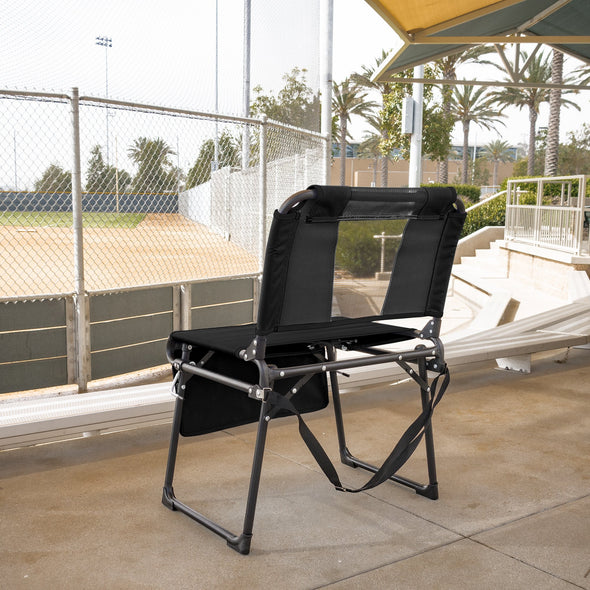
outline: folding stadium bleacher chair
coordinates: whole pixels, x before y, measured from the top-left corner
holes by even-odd
[[[450,380],[439,335],[440,325],[455,250],[465,217],[463,205],[452,188],[388,189],[313,186],[289,198],[274,215],[267,246],[256,324],[172,332],[167,347],[168,357],[174,368],[176,403],[163,496],[165,507],[182,512],[224,538],[238,553],[249,553],[267,429],[272,418],[296,414],[301,435],[317,462],[337,490],[352,492],[367,490],[389,479],[407,486],[430,499],[438,498],[431,416]],[[256,421],[258,426],[242,534],[234,534],[180,501],[174,496],[173,479],[179,438],[220,430]],[[348,369],[395,362],[418,384],[423,409],[379,469],[353,456],[346,447],[337,373]],[[373,472],[371,479],[360,489],[345,488],[326,453],[300,416],[328,405],[328,374],[330,382],[342,463]],[[381,252],[384,263],[390,258],[391,275],[389,280],[365,280],[365,291],[339,268],[343,258],[357,254],[362,245],[345,246],[360,224],[371,224],[367,228],[392,246],[395,252]],[[422,485],[396,474],[424,438],[428,469],[428,482]],[[423,330],[397,326],[379,320],[425,316]],[[337,360],[336,349],[362,352]],[[373,294],[375,285],[385,285],[382,296]]]

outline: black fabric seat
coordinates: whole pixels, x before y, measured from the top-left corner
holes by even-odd
[[[266,345],[269,352],[275,352],[282,347],[290,348],[294,345],[307,345],[330,343],[338,348],[346,343],[348,349],[354,350],[364,346],[372,346],[409,340],[416,337],[414,329],[388,325],[362,319],[340,319],[327,323],[315,324],[274,332],[268,335]],[[173,357],[181,352],[183,343],[206,347],[237,356],[248,347],[256,335],[256,323],[237,326],[226,326],[215,328],[177,332],[172,333],[169,342],[168,355]]]
[[[400,483],[433,500],[438,496],[431,417],[449,382],[439,331],[454,254],[465,217],[464,208],[452,188],[407,189],[380,189],[314,186],[289,198],[275,214],[268,238],[256,324],[176,331],[170,335],[166,352],[175,372],[176,405],[162,501],[169,509],[181,511],[224,538],[232,548],[242,553],[249,553],[268,422],[293,413],[299,422],[299,431],[318,464],[337,490],[351,492],[365,491],[388,480]],[[235,535],[177,499],[172,485],[180,435],[193,436],[249,423],[259,422],[242,534]],[[396,363],[418,384],[422,411],[379,468],[352,456],[346,445],[337,373],[384,363]],[[301,416],[328,406],[328,377],[333,402],[342,463],[370,471],[373,475],[363,487],[351,490],[342,484],[335,467]],[[428,484],[419,484],[396,473],[424,439],[428,465]],[[400,327],[383,321],[414,317],[424,318],[423,329]],[[366,241],[381,240],[381,273],[373,272],[374,260]],[[337,359],[337,349],[364,353]],[[391,252],[386,252],[385,241],[392,243]]]

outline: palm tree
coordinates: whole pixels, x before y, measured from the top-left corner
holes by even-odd
[[[560,113],[561,109],[561,89],[557,88],[553,88],[550,92],[550,110],[545,157],[544,176],[555,176],[557,171],[559,144]],[[563,53],[554,48],[552,54],[551,77],[552,84],[561,84],[563,80],[563,65],[564,57]]]
[[[134,141],[133,146],[127,151],[130,157],[137,165],[148,161],[155,166],[163,166],[167,161],[167,156],[176,154],[167,144],[162,138],[150,139],[144,137],[140,137]]]
[[[461,52],[438,59],[434,62],[435,70],[443,79],[450,80],[457,80],[457,68],[461,65],[474,62],[481,64],[489,65],[494,63],[481,59],[481,57],[494,51],[492,47],[481,45],[469,48]],[[443,85],[441,89],[442,99],[442,111],[445,116],[451,115],[451,107],[453,91],[451,85]],[[448,183],[448,157],[440,161],[439,172],[440,182],[444,183]]]
[[[499,139],[488,142],[484,147],[485,158],[493,163],[492,186],[498,186],[498,172],[499,164],[507,162],[513,159],[512,152],[508,142]]]
[[[383,154],[382,147],[382,122],[380,117],[373,115],[368,115],[365,118],[375,132],[369,132],[365,134],[363,142],[359,145],[359,156],[374,159],[373,176],[373,185],[377,187],[377,171],[379,167],[379,162],[381,162],[381,186],[386,188],[387,184],[388,166],[389,157]]]
[[[541,104],[549,100],[549,90],[545,88],[532,87],[528,88],[511,88],[495,93],[496,102],[501,105],[518,107],[519,109],[528,108],[529,114],[529,130],[527,174],[532,176],[534,172],[535,154],[536,125]],[[527,70],[522,77],[523,81],[529,83],[548,83],[551,73],[551,67],[544,54],[539,54],[532,59]],[[523,59],[526,60],[529,56],[523,51]]]
[[[463,131],[463,149],[462,180],[463,184],[467,184],[468,180],[468,166],[469,156],[468,152],[469,144],[469,129],[472,122],[479,126],[489,130],[493,129],[503,115],[497,110],[493,108],[494,100],[492,96],[486,94],[486,87],[475,88],[475,86],[465,84],[454,88],[451,106],[451,113],[455,120],[462,123]]]
[[[128,154],[134,163],[138,165],[138,172],[134,179],[132,188],[134,192],[163,192],[174,188],[177,181],[177,176],[174,172],[172,164],[167,156],[176,154],[162,138],[151,139],[140,137],[134,141],[133,145],[128,149]]]
[[[340,160],[341,164],[340,175],[340,184],[345,185],[346,150],[347,140],[347,128],[352,115],[364,116],[377,105],[374,102],[366,100],[367,94],[361,90],[363,89],[349,77],[339,84],[334,82],[332,105],[333,113],[338,117],[339,127],[338,137],[340,142]]]
[[[384,104],[384,99],[392,90],[393,83],[388,81],[374,81],[372,78],[375,73],[388,56],[388,53],[382,48],[381,53],[375,60],[374,65],[368,66],[363,65],[360,73],[353,74],[353,79],[360,85],[368,89],[374,90],[380,93],[381,97],[381,108]],[[389,137],[388,131],[381,120],[373,115],[370,115],[371,120],[367,119],[373,128],[376,129],[380,136],[380,140],[386,141]],[[383,158],[381,169],[381,187],[388,187],[388,158]]]
[[[360,145],[359,148],[358,156],[362,158],[373,159],[373,181],[372,179],[373,186],[377,186],[377,173],[379,166],[379,162],[381,158],[380,143],[381,139],[381,135],[376,133],[369,133],[371,132],[365,134],[364,139]]]
[[[550,100],[550,90],[546,88],[533,87],[519,88],[512,87],[493,93],[495,101],[498,105],[515,106],[520,109],[528,108],[529,114],[529,129],[528,152],[527,174],[532,176],[534,172],[535,156],[536,125],[541,104]],[[527,69],[521,76],[522,81],[531,84],[547,84],[551,76],[551,64],[544,53],[533,55],[529,61],[527,53],[522,51],[522,60],[530,62]],[[571,101],[561,98],[561,105],[573,105],[579,109],[577,105]]]

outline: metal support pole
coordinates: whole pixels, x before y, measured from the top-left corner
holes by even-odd
[[[17,164],[17,145],[16,132],[17,131],[13,130],[13,144],[14,166],[14,190],[18,192],[18,185]]]
[[[215,85],[215,103],[214,108],[216,116],[219,113],[219,101],[219,13],[218,0],[216,0],[215,3]],[[215,120],[214,155],[213,161],[211,165],[211,172],[217,171],[219,168],[219,131],[218,118],[216,117]]]
[[[244,31],[243,82],[243,117],[250,117],[250,77],[251,55],[251,0],[244,0]],[[245,169],[249,167],[250,159],[250,127],[245,124],[243,133],[242,152],[242,168]]]
[[[109,97],[108,76],[108,49],[112,47],[112,38],[105,36],[98,36],[96,39],[96,45],[101,46],[105,48],[105,96],[107,101]],[[108,168],[110,163],[109,152],[109,112],[108,101],[105,106],[106,132],[106,164]]]
[[[75,286],[74,284],[75,302],[76,340],[76,375],[79,392],[86,392],[89,375],[88,344],[88,319],[86,307],[84,271],[83,234],[82,203],[81,178],[79,115],[79,95],[78,88],[73,88],[71,100],[73,149],[72,178],[72,195],[73,231]]]
[[[332,70],[333,64],[333,0],[322,0],[320,7],[320,49],[321,71],[321,133],[326,139],[324,166],[326,184],[331,184],[330,180],[331,174],[331,151],[332,139],[331,135],[332,127],[332,98],[333,76]]]
[[[421,183],[422,171],[422,142],[423,120],[423,84],[414,82],[412,95],[414,99],[413,130],[411,137],[410,152],[409,177],[408,187],[419,187]],[[424,74],[424,65],[414,67],[414,76],[417,78],[423,78]]]
[[[382,273],[384,272],[385,262],[385,232],[382,232],[380,237],[381,241],[381,245],[380,266],[380,272]]]
[[[262,272],[264,260],[266,241],[266,224],[267,194],[267,173],[266,150],[266,134],[267,128],[266,126],[267,118],[265,114],[261,115],[260,134],[260,147],[259,170],[259,216],[260,220],[259,233],[259,270]]]

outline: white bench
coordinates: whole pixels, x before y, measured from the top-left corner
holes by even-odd
[[[173,402],[170,383],[155,384],[82,394],[0,403],[0,449],[4,449],[30,445],[166,422],[172,419]],[[530,371],[530,360],[532,353],[590,344],[590,297],[586,297],[571,304],[446,343],[445,358],[450,366],[487,360],[497,360],[500,367],[522,371]],[[341,384],[344,390],[380,385],[396,380],[390,366],[376,370],[374,366],[364,371],[356,371]]]

